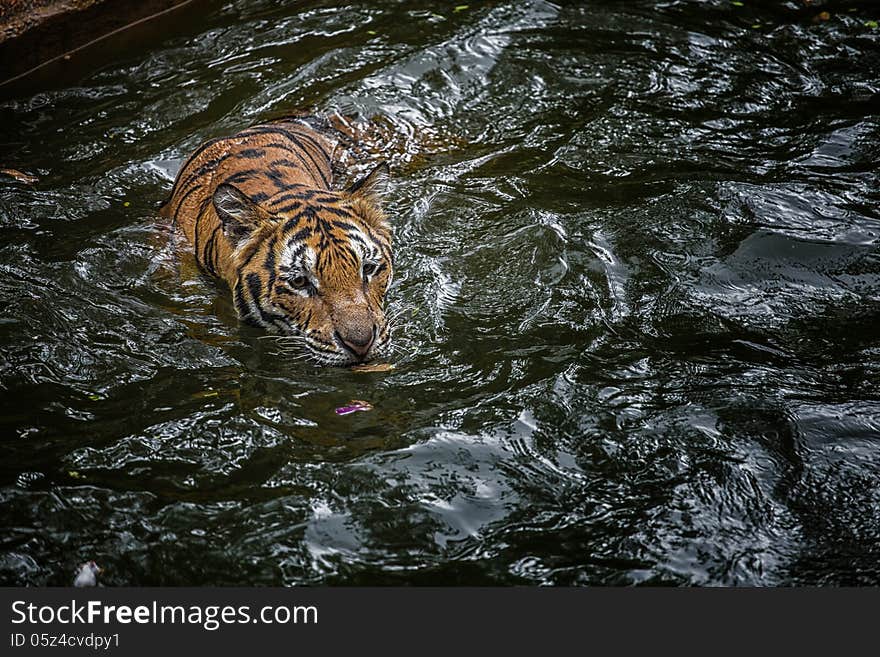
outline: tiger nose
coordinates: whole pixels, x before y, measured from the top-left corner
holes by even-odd
[[[363,360],[369,352],[375,338],[376,332],[376,325],[369,327],[360,327],[351,330],[347,330],[343,333],[336,331],[336,337],[342,345],[360,359]]]

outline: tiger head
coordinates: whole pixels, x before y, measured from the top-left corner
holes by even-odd
[[[346,190],[336,191],[295,186],[259,204],[231,184],[218,185],[212,199],[224,233],[233,250],[231,257],[234,304],[241,320],[293,338],[315,360],[322,364],[345,365],[366,362],[380,352],[389,342],[389,330],[383,307],[385,295],[393,274],[390,227],[379,204],[378,188],[388,179],[388,167],[384,163]]]

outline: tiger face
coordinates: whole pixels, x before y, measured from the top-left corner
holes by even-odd
[[[241,320],[293,338],[317,363],[332,365],[348,365],[370,361],[389,343],[389,332],[383,304],[393,273],[390,229],[378,202],[378,188],[387,177],[387,165],[381,165],[362,180],[343,192],[297,186],[259,205],[232,184],[220,184],[211,199],[223,232],[233,249],[231,260],[236,277],[231,282],[235,307]]]

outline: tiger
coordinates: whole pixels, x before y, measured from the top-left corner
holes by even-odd
[[[322,365],[346,366],[367,363],[381,354],[391,338],[384,309],[385,297],[393,275],[392,231],[381,199],[390,174],[386,160],[345,188],[335,185],[342,165],[351,160],[352,140],[329,121],[292,116],[260,124],[201,144],[180,167],[167,202],[159,212],[183,233],[201,271],[227,284],[239,320],[276,334],[293,337],[311,359]]]

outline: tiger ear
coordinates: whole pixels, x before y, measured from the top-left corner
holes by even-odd
[[[258,228],[266,223],[270,215],[255,204],[247,196],[234,186],[227,184],[221,184],[216,188],[212,199],[214,208],[221,222],[223,232],[236,248],[244,241]]]
[[[382,162],[374,168],[365,176],[347,188],[347,192],[354,198],[358,197],[376,201],[386,192],[390,178],[390,170],[387,162]]]

